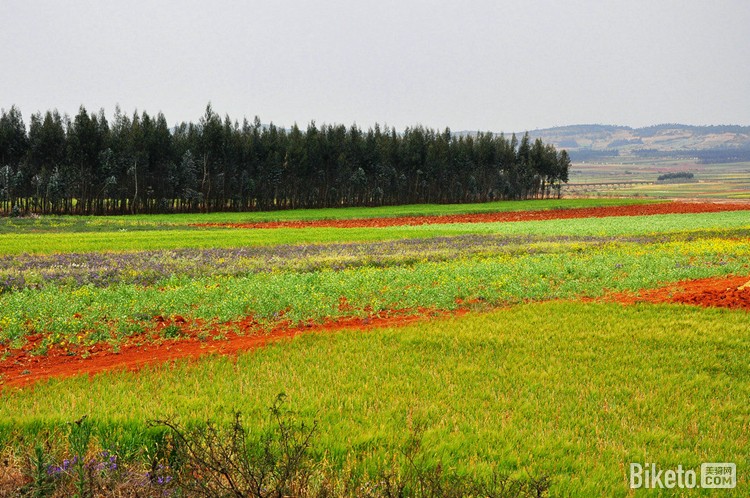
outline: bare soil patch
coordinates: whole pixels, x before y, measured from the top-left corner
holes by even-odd
[[[628,304],[632,304],[640,302],[661,303],[680,303],[708,307],[717,307],[750,310],[750,276],[731,276],[729,277],[717,277],[694,280],[681,281],[656,289],[642,290],[635,293],[625,293],[609,295],[606,299]]]

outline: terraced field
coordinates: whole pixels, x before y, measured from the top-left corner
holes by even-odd
[[[564,200],[465,206],[415,206],[392,209],[96,219],[50,218],[0,221],[0,440],[5,461],[0,488],[64,495],[74,492],[179,495],[191,485],[212,483],[205,467],[197,474],[172,425],[198,438],[191,428],[228,425],[240,411],[252,441],[275,441],[284,427],[315,427],[304,447],[306,493],[385,497],[394,485],[407,495],[450,494],[460,488],[477,496],[496,495],[629,496],[628,464],[655,462],[662,468],[699,468],[702,462],[736,462],[738,495],[748,492],[750,374],[746,364],[750,343],[750,204]],[[277,397],[283,391],[286,422],[279,423]],[[283,492],[292,493],[301,480],[288,479]],[[282,479],[272,472],[266,484],[273,489]]]

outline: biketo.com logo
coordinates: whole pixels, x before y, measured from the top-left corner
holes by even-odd
[[[736,463],[702,463],[700,469],[700,482],[698,482],[697,472],[692,469],[684,470],[681,464],[675,469],[662,470],[654,463],[630,463],[630,488],[634,489],[645,488],[665,488],[670,489],[674,488],[689,489],[698,487],[705,488],[735,488],[737,483],[736,476]]]

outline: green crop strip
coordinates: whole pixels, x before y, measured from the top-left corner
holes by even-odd
[[[544,199],[525,201],[508,201],[472,204],[420,205],[389,206],[361,208],[340,208],[229,213],[189,214],[138,215],[124,216],[47,216],[28,218],[0,218],[0,234],[8,233],[43,232],[109,232],[121,230],[137,231],[142,230],[168,230],[186,226],[196,223],[245,223],[279,221],[303,221],[384,217],[444,215],[532,210],[566,209],[617,206],[654,203],[659,201],[640,199]]]

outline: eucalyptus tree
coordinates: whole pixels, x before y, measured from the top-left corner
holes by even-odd
[[[102,110],[99,114],[88,113],[82,105],[78,113],[68,125],[67,135],[67,149],[69,172],[75,198],[75,202],[71,199],[69,208],[79,214],[91,214],[93,210],[93,201],[99,175],[101,154],[107,146],[108,134],[108,124]]]
[[[20,165],[28,152],[29,143],[21,112],[13,105],[7,113],[3,110],[0,116],[0,199],[3,203],[5,210],[10,210],[23,195],[25,179]]]
[[[57,205],[64,193],[64,189],[61,183],[60,170],[66,160],[66,136],[64,120],[57,111],[46,111],[43,117],[40,112],[31,116],[29,130],[29,148],[26,163],[31,190],[30,194],[34,208],[38,212],[45,213],[57,210]],[[55,181],[52,185],[50,181],[54,174]]]

